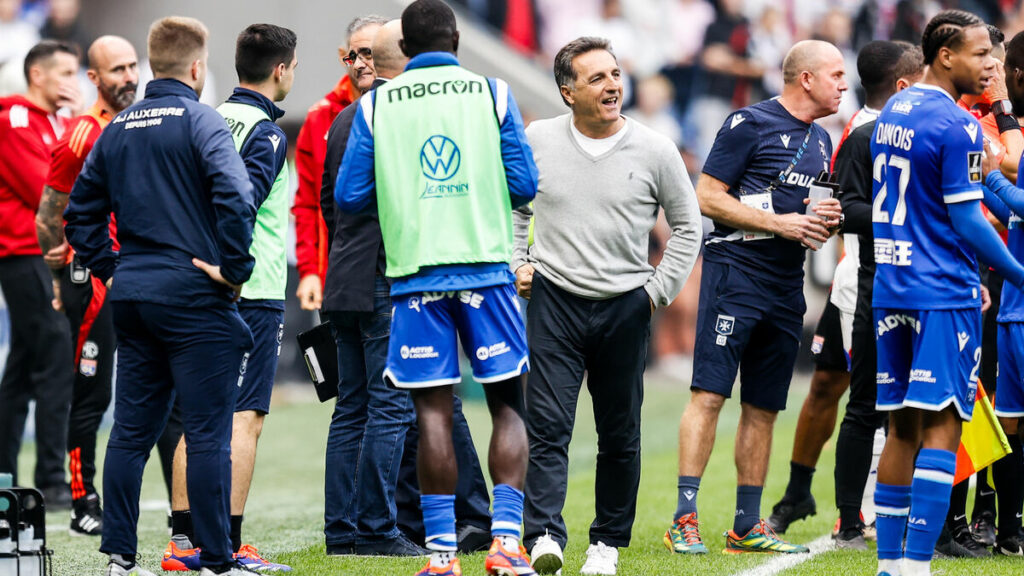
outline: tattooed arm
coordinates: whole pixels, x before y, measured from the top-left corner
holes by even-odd
[[[59,278],[59,272],[66,264],[66,256],[69,249],[64,233],[63,213],[68,203],[69,194],[60,192],[49,186],[45,186],[42,195],[35,220],[38,239],[46,263]]]

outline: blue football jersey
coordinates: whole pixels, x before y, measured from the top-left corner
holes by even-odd
[[[997,318],[997,322],[1024,322],[1024,293],[1011,282],[1004,282],[1001,297],[999,312]],[[1020,262],[1024,258],[1024,219],[1010,208],[1008,224],[1007,246],[1011,254]],[[1024,167],[1024,158],[1022,158],[1018,167],[1018,176],[1017,186],[1024,184],[1024,173],[1019,171]]]
[[[808,124],[794,117],[774,98],[736,111],[726,118],[702,171],[728,185],[730,194],[749,206],[781,214],[806,211],[803,201],[808,195],[810,184],[822,170],[829,170],[833,144],[826,131],[816,124]],[[779,283],[802,284],[805,249],[800,243],[767,233],[738,230],[716,221],[715,229],[708,237],[705,249],[705,259],[737,265],[746,272]],[[767,190],[771,182],[777,181],[795,158],[796,163],[786,178],[769,194]]]
[[[873,220],[875,273],[873,303],[876,308],[928,310],[980,307],[980,281],[974,252],[953,229],[946,205],[979,200],[983,197],[981,163],[984,137],[980,125],[974,117],[958,106],[947,92],[935,86],[918,84],[893,96],[881,112],[871,142],[873,165]]]

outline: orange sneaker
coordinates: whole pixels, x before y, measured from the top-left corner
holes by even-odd
[[[187,537],[176,535],[170,540],[165,550],[161,565],[161,569],[165,571],[198,571],[201,569],[200,560],[200,549],[194,547]]]
[[[530,559],[524,547],[520,544],[516,552],[511,553],[501,544],[501,539],[496,537],[492,542],[485,564],[486,572],[493,576],[535,576],[536,574],[531,564]]]

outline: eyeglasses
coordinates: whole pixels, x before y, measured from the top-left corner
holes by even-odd
[[[343,62],[348,66],[351,66],[355,64],[357,58],[363,59],[364,63],[370,64],[372,61],[372,52],[370,48],[366,47],[356,50],[352,50],[343,58]]]

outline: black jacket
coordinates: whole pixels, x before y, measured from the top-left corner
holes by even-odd
[[[321,206],[328,230],[329,254],[325,282],[322,310],[326,312],[373,312],[375,278],[377,274],[384,275],[386,263],[378,215],[375,207],[358,214],[347,214],[338,209],[334,196],[335,185],[341,161],[344,156],[353,119],[359,109],[358,102],[353,102],[336,117],[329,129],[321,192]],[[376,79],[372,87],[376,88],[384,83],[384,79]]]

